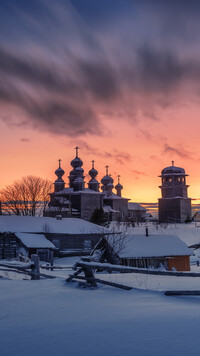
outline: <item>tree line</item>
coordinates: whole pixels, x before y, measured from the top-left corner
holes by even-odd
[[[0,191],[0,199],[2,206],[2,212],[4,213],[17,215],[28,216],[42,215],[47,206],[49,199],[49,195],[53,190],[53,184],[49,180],[39,177],[30,175],[30,176],[23,177],[19,180],[14,181],[11,185],[6,186],[5,188]]]

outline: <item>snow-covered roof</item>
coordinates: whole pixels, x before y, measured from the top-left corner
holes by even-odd
[[[115,200],[113,199],[120,200],[130,200],[130,199],[118,196],[118,195],[112,192],[112,194],[111,195],[107,195],[107,192],[105,192],[105,196],[104,199],[111,200]]]
[[[146,211],[146,209],[139,204],[138,203],[130,202],[128,204],[128,210],[137,210]]]
[[[85,188],[84,190],[73,191],[75,190],[72,188],[64,188],[63,190],[52,194],[56,196],[62,195],[61,196],[64,194],[71,194],[75,195],[80,194],[87,194],[85,193],[92,194],[101,194],[101,195],[105,193],[99,192],[98,192],[89,188]]]
[[[170,256],[191,255],[192,252],[183,241],[180,240],[178,236],[172,235],[166,235],[150,234],[149,236],[143,235],[127,235],[127,241],[125,246],[123,250],[119,254],[119,258],[130,258],[153,257]]]
[[[48,248],[55,249],[55,246],[48,240],[46,238],[43,234],[33,234],[21,233],[17,232],[16,235],[26,247],[31,248]]]
[[[119,210],[115,210],[113,209],[109,206],[104,206],[103,208],[104,212],[108,212],[119,213]]]
[[[105,228],[100,226],[81,219],[75,218],[64,218],[60,220],[55,219],[57,218],[47,217],[18,216],[13,215],[11,216],[0,216],[0,232],[14,232],[14,233],[18,232],[39,233],[54,233],[77,234],[88,234],[95,233],[100,234],[109,231]]]

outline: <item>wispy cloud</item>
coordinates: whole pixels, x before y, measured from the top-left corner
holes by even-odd
[[[192,157],[192,156],[191,152],[182,147],[173,147],[169,145],[165,144],[164,149],[164,153],[169,153],[169,154],[178,156],[185,159],[191,159]]]

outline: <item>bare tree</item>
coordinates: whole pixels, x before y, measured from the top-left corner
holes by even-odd
[[[34,176],[26,176],[10,185],[0,191],[0,199],[2,203],[2,210],[9,214],[22,215],[28,215],[30,216],[41,215],[45,209],[48,203],[49,199],[49,193],[52,192],[53,185],[49,180]]]

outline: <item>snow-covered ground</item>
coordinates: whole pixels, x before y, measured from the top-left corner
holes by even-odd
[[[0,297],[0,355],[5,356],[63,356],[100,356],[159,355],[168,356],[187,355],[198,355],[200,347],[199,335],[200,323],[200,296],[165,297],[163,290],[170,289],[168,285],[163,286],[169,279],[173,279],[173,289],[197,289],[200,284],[200,278],[189,278],[136,275],[133,287],[142,288],[126,291],[107,286],[101,285],[96,289],[90,289],[79,287],[77,282],[67,283],[65,280],[70,272],[64,269],[60,271],[41,271],[59,277],[54,279],[42,279],[38,281],[24,280],[12,280],[0,279],[1,292]],[[149,232],[176,235],[189,245],[200,242],[200,229],[191,224],[175,225],[156,229],[154,225],[149,225]],[[60,259],[55,259],[55,265],[71,266],[80,258],[72,257]],[[145,234],[145,225],[127,231],[137,234]],[[123,284],[127,284],[126,275],[122,274],[120,278],[124,279]],[[200,272],[200,267],[196,267],[196,271]],[[103,274],[98,277],[103,279]],[[104,278],[110,278],[107,274]],[[114,274],[112,278],[118,278]]]
[[[101,286],[95,290],[78,288],[76,282],[67,285],[64,279],[59,278],[52,280],[28,281],[18,281],[0,280],[1,290],[0,299],[1,303],[0,314],[0,352],[2,356],[33,356],[38,355],[47,356],[79,356],[92,355],[96,356],[149,355],[199,355],[200,343],[199,339],[200,319],[200,297],[167,297],[163,293],[140,290],[125,291],[105,286]]]

